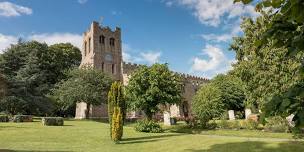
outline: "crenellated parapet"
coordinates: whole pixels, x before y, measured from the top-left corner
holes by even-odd
[[[129,75],[135,70],[141,66],[138,64],[128,62],[124,62],[122,63],[123,65],[122,64],[123,69],[123,73]]]
[[[181,77],[184,83],[187,83],[192,85],[198,87],[202,84],[208,83],[209,81],[209,79],[201,77],[191,75],[177,72],[174,72]],[[128,62],[127,64],[127,62],[123,62],[123,73],[129,75],[131,75],[132,72],[141,66],[140,64],[136,64]]]

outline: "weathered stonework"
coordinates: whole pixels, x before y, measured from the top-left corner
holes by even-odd
[[[90,28],[83,35],[82,61],[80,66],[92,66],[95,68],[99,69],[108,74],[115,80],[119,80],[126,86],[133,71],[140,66],[136,64],[126,63],[122,61],[121,34],[120,28],[116,28],[114,32],[108,27],[104,27],[100,26],[97,22],[92,22]],[[182,95],[183,96],[181,105],[171,105],[170,110],[171,116],[176,117],[186,117],[191,116],[192,111],[191,104],[193,96],[200,86],[205,84],[209,81],[207,79],[184,74],[180,74],[183,79],[184,88]],[[89,117],[107,117],[107,104],[102,104],[99,106],[91,106]],[[75,118],[80,119],[85,118],[85,114],[87,109],[86,103],[78,103],[76,109],[76,114]],[[127,115],[129,117],[136,117],[142,114],[142,112],[132,112]],[[160,116],[160,114],[156,114]]]

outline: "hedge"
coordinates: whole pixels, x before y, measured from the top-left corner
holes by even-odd
[[[0,122],[9,122],[9,117],[6,115],[0,115]]]
[[[43,117],[42,120],[42,124],[45,126],[62,126],[64,125],[64,121],[62,117]]]
[[[15,115],[13,118],[13,122],[18,122],[16,123],[23,122],[33,122],[33,117],[30,115]]]
[[[214,123],[216,123],[217,128],[224,129],[245,129],[252,130],[259,129],[258,127],[258,123],[252,120],[215,120]],[[212,120],[211,122],[213,122]]]

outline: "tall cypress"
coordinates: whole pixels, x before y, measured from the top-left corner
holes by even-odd
[[[110,90],[108,94],[108,114],[110,126],[110,135],[112,140],[117,141],[121,140],[123,133],[123,123],[125,118],[126,112],[126,105],[123,92],[122,85],[120,82],[114,82],[112,85]]]

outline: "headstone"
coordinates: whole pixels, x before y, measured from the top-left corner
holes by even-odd
[[[230,120],[235,120],[234,110],[230,110],[228,111],[229,119]]]
[[[171,124],[170,117],[170,113],[166,111],[164,113],[164,125],[170,126]]]
[[[245,109],[245,119],[248,119],[249,115],[252,113],[251,110],[252,109]]]
[[[259,115],[257,114],[251,114],[248,116],[248,120],[252,120],[256,122],[258,122],[259,118]]]
[[[289,115],[288,117],[286,117],[287,122],[288,121],[289,126],[294,127],[295,126],[295,122],[293,121],[294,115],[295,114],[293,114]]]

